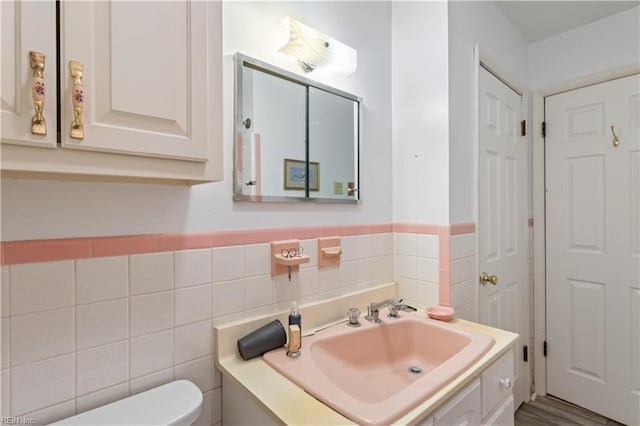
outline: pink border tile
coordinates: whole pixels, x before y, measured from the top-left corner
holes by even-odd
[[[255,244],[255,230],[245,230],[243,231],[221,231],[212,233],[212,247],[233,246],[238,245]]]
[[[292,238],[307,239],[336,236],[359,235],[388,232],[404,232],[439,235],[444,236],[475,232],[475,224],[471,223],[454,224],[450,225],[398,223],[381,223],[377,224],[362,224],[246,230],[193,233],[175,233],[136,235],[108,237],[96,237],[0,242],[0,263],[5,264],[15,264],[109,256],[135,254],[200,248],[243,245],[288,239]]]
[[[406,233],[410,233],[411,231],[411,225],[407,223],[393,223],[392,226],[393,232]]]
[[[300,240],[318,238],[320,235],[322,227],[298,227],[291,229],[291,238],[300,239]]]
[[[450,235],[440,235],[439,238],[439,304],[445,306],[451,306],[450,293],[450,278],[451,274],[450,257]]]
[[[450,235],[457,235],[461,234],[474,233],[476,229],[475,223],[460,223],[456,224],[452,224],[448,226],[450,226]]]
[[[388,233],[393,232],[393,224],[389,223],[381,223],[383,224],[378,224],[370,225],[369,228],[369,232],[370,234],[381,233]]]
[[[93,256],[90,238],[74,238],[72,239],[34,240],[24,241],[4,242],[2,260],[3,264],[16,264],[76,259],[89,258]]]
[[[264,243],[274,241],[283,240],[287,240],[291,239],[291,228],[276,228],[272,229],[266,229],[254,230],[254,243]]]
[[[170,251],[191,249],[204,248],[208,248],[212,247],[212,232],[206,232],[202,233],[176,233],[158,234],[158,251]]]
[[[337,227],[336,231],[335,235],[339,235],[341,236],[348,237],[354,235],[363,235],[369,233],[369,225],[348,225],[346,226]],[[327,235],[325,236],[329,237],[332,235]]]
[[[119,236],[113,237],[99,237],[91,239],[92,257],[99,257],[123,255],[147,253],[158,252],[158,234],[150,234],[148,235]]]

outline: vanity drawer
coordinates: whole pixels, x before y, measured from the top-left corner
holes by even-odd
[[[513,352],[510,348],[506,353],[482,373],[482,416],[483,418],[492,411],[497,404],[508,396],[512,394],[513,378]]]

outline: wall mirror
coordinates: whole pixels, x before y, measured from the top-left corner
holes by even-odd
[[[360,108],[361,98],[243,55],[236,52],[235,62],[234,201],[271,202],[309,201],[335,203],[359,203],[359,150]]]

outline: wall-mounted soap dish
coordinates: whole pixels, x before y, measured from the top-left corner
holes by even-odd
[[[324,267],[339,266],[342,252],[340,237],[330,237],[318,238],[318,267],[320,268]]]
[[[303,254],[303,250],[298,240],[284,240],[271,242],[271,275],[273,276],[287,274],[290,281],[292,272],[297,271],[300,264],[306,263],[310,262],[310,256]]]

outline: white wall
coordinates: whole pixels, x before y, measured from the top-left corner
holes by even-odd
[[[550,38],[529,45],[530,81],[530,88],[534,90],[544,88],[551,85],[576,79],[623,67],[640,63],[640,6],[619,13]]]
[[[449,147],[448,50],[447,3],[442,1],[428,2],[392,2],[392,83],[394,195],[393,202],[393,219],[397,222],[424,223],[449,223]]]
[[[359,223],[379,223],[392,221],[391,169],[389,165],[391,154],[391,109],[390,4],[378,2],[255,2],[225,2],[223,6],[224,32],[224,181],[189,188],[157,185],[11,180],[2,179],[2,240],[7,241],[28,239],[236,229]],[[328,75],[315,71],[311,77],[364,98],[364,113],[361,146],[361,187],[362,205],[271,204],[232,203],[233,52],[238,51],[289,70],[300,72],[294,60],[276,50],[286,42],[287,31],[280,22],[287,14],[358,50],[358,71],[347,77]]]
[[[476,184],[476,176],[473,139],[473,98],[475,89],[473,79],[473,44],[479,45],[483,56],[495,70],[514,84],[525,86],[528,80],[527,43],[520,33],[515,29],[493,2],[479,1],[451,1],[449,5],[449,130],[450,139],[449,152],[450,159],[449,182],[449,219],[451,223],[474,222],[474,193]]]

